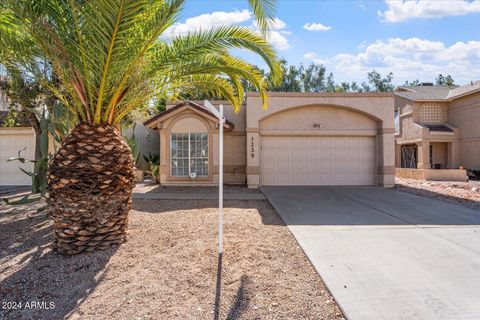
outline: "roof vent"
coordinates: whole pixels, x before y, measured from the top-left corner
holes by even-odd
[[[431,86],[435,85],[431,82],[421,82],[423,83],[419,83],[418,86]]]

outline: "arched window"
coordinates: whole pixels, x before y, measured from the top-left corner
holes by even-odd
[[[197,176],[208,176],[209,152],[209,137],[207,129],[203,123],[199,120],[194,118],[184,118],[176,123],[172,129],[170,135],[170,164],[172,176],[187,177],[192,173],[196,173]]]

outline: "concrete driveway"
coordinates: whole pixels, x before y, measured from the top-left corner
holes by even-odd
[[[289,228],[344,312],[348,319],[480,319],[480,211],[444,202],[386,189],[371,187],[264,187],[263,191]]]

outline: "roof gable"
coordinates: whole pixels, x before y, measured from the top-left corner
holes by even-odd
[[[211,120],[211,121],[218,122],[218,119],[209,111],[201,105],[191,101],[185,101],[174,106],[154,116],[143,123],[147,127],[151,128],[153,123],[157,122],[161,122],[172,117],[185,110],[191,110],[197,113],[201,116],[205,117]],[[225,129],[231,130],[234,128],[234,124],[226,119],[224,125]]]

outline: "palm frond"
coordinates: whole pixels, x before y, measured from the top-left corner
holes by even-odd
[[[274,0],[249,0],[249,4],[255,16],[257,25],[259,29],[264,37],[266,36],[275,16],[275,9],[276,9]]]
[[[0,6],[0,32],[0,42],[6,49],[0,48],[0,53],[31,72],[39,72],[36,68],[38,61],[45,60],[52,66],[56,78],[62,85],[62,89],[51,88],[52,92],[62,101],[83,121],[95,124],[117,123],[131,111],[158,95],[177,96],[197,90],[224,97],[237,108],[241,105],[244,91],[241,81],[247,81],[259,90],[265,107],[267,102],[264,80],[256,68],[245,61],[228,53],[232,49],[244,49],[259,55],[269,67],[273,79],[280,79],[282,71],[275,52],[262,35],[247,27],[235,26],[218,27],[168,39],[162,36],[177,19],[185,0],[99,0],[91,1],[69,0],[4,0],[4,5]],[[249,0],[260,30],[265,31],[269,21],[273,20],[274,0]],[[16,47],[21,54],[22,60],[15,51]]]

